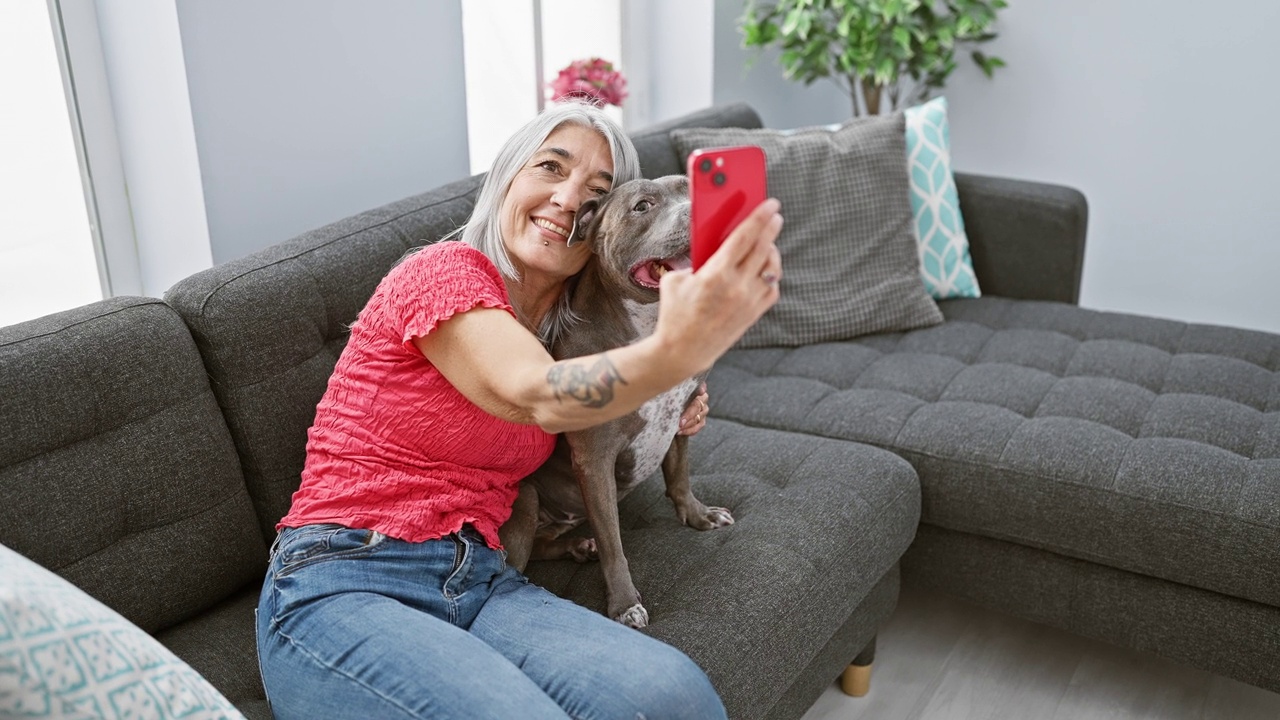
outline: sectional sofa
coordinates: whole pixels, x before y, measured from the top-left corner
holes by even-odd
[[[1280,336],[1094,311],[1077,307],[1086,227],[1086,200],[1068,188],[961,174],[956,179],[982,298],[938,302],[945,321],[925,328],[803,346],[734,349],[710,375],[712,421],[691,443],[693,480],[703,501],[733,508],[737,524],[704,534],[679,526],[658,482],[648,482],[622,503],[622,528],[631,568],[652,615],[648,632],[683,649],[708,672],[734,718],[798,718],[853,661],[865,668],[903,580],[1112,643],[1153,652],[1275,691],[1280,683]],[[409,248],[436,240],[467,218],[481,179],[472,177],[360,214],[183,280],[159,299],[119,297],[0,330],[0,542],[77,585],[165,645],[249,717],[270,717],[256,671],[252,617],[274,527],[298,482],[307,428],[351,322],[382,275]],[[28,692],[56,698],[70,682],[17,651],[10,608],[25,590],[0,576],[0,712]],[[684,166],[668,134],[676,127],[759,127],[759,117],[744,104],[698,112],[634,135],[647,177],[678,173]],[[593,565],[532,563],[532,579],[591,608],[603,609],[603,583]]]

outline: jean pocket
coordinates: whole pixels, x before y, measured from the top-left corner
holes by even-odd
[[[366,529],[353,529],[332,523],[306,526],[295,529],[283,538],[277,553],[280,562],[275,577],[286,576],[300,569],[323,561],[368,556],[387,538],[383,533]]]

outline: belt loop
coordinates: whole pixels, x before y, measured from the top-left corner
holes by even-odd
[[[273,562],[278,551],[283,533],[283,529],[277,531],[276,536],[270,546],[268,553],[268,563],[270,564]]]

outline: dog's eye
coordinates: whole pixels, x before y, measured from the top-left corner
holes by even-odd
[[[639,200],[633,208],[633,212],[645,212],[649,210],[653,205],[652,201],[646,200]]]

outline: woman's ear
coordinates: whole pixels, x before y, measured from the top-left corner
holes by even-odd
[[[584,241],[589,233],[589,229],[599,212],[602,198],[597,197],[585,200],[579,207],[575,214],[573,227],[570,236],[566,242],[566,246],[572,246],[579,242]]]

